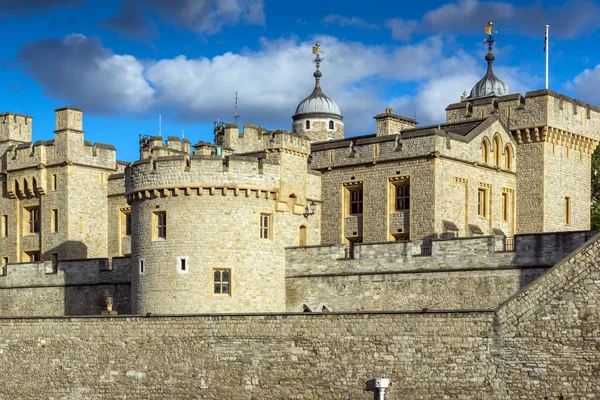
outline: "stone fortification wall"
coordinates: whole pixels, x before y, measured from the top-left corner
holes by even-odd
[[[600,264],[600,237],[596,236],[521,292],[507,301],[497,312],[499,339],[493,349],[498,358],[498,372],[503,378],[504,398],[519,399],[544,398],[595,398],[600,392],[600,384],[598,379],[598,368],[600,357],[597,346],[600,335]]]
[[[11,371],[11,377],[0,389],[0,399],[19,398],[25,400],[43,398],[104,399],[217,399],[298,399],[317,398],[340,399],[374,399],[371,380],[377,376],[390,378],[393,386],[385,393],[388,399],[417,398],[457,398],[470,399],[493,398],[494,367],[491,357],[493,313],[392,313],[388,314],[311,314],[104,318],[0,319],[0,344],[2,365]]]
[[[579,152],[571,150],[565,146],[554,146],[548,142],[544,142],[540,150],[544,152],[544,168],[543,174],[544,184],[544,231],[557,231],[582,230],[590,228],[591,170],[589,155],[580,156]],[[569,220],[567,222],[565,198],[570,198]]]
[[[477,99],[471,102],[466,101],[449,105],[446,110],[446,122],[455,122],[468,119],[481,118],[494,113],[500,117],[510,130],[547,126],[551,126],[558,129],[571,132],[595,141],[600,140],[600,109],[595,106],[586,104],[549,90],[540,90],[528,92],[523,96],[519,94],[513,94],[496,98]]]
[[[299,247],[286,249],[286,299],[288,312],[301,311],[306,304],[312,311],[321,311],[322,304],[335,311],[378,310],[463,309],[495,307],[541,274],[550,266],[561,260],[591,237],[592,233],[587,232],[553,233],[534,235],[516,235],[514,252],[503,251],[505,247],[504,237],[489,237],[449,239],[435,239],[431,241],[431,255],[422,255],[423,245],[421,241],[398,243],[356,244],[354,250],[355,259],[346,258],[347,250],[345,245]]]
[[[106,297],[114,297],[114,310],[122,314],[129,314],[131,301],[130,294],[130,258],[113,258],[110,266],[107,259],[95,259],[60,261],[54,266],[49,262],[11,264],[7,265],[5,274],[0,276],[0,316],[50,316],[73,315],[98,315],[104,310]]]
[[[594,398],[600,390],[597,377],[600,293],[599,238],[595,238],[508,301],[496,311],[436,312],[258,314],[122,317],[43,318],[0,318],[0,360],[11,375],[0,388],[0,399],[70,398],[75,399],[187,399],[191,398],[268,399],[334,398],[373,399],[372,379],[377,376],[389,378],[392,384],[386,393],[388,399],[419,398],[502,399],[561,398]]]

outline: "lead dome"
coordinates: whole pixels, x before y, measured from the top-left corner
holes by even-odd
[[[333,114],[341,118],[341,112],[339,106],[330,98],[323,93],[320,86],[320,79],[323,75],[318,69],[313,75],[316,81],[314,90],[310,95],[300,102],[295,111],[295,116],[299,116],[307,114]]]

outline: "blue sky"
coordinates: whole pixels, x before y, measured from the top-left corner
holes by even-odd
[[[446,105],[458,101],[463,91],[468,91],[486,72],[483,26],[492,18],[497,32],[495,75],[506,82],[513,93],[544,88],[544,24],[550,23],[550,89],[600,106],[600,53],[593,41],[600,31],[600,4],[586,0],[530,2],[515,2],[464,0],[444,2],[353,1],[189,0],[0,0],[0,33],[4,39],[0,60],[0,112],[10,111],[34,116],[34,140],[52,139],[55,108],[69,105],[84,109],[86,140],[116,145],[119,159],[134,161],[138,156],[138,134],[158,134],[158,114],[163,116],[163,136],[185,134],[192,142],[212,140],[213,121],[233,122],[235,93],[239,92],[239,124],[250,123],[289,130],[296,105],[310,93],[314,84],[311,46],[318,38],[324,52],[322,88],[340,106],[346,126],[346,136],[373,133],[373,116],[391,107],[399,114],[417,118],[421,125],[442,122]]]

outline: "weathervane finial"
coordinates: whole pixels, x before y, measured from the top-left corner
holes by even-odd
[[[493,21],[489,19],[488,25],[484,26],[484,34],[488,35],[488,36],[484,41],[488,46],[488,52],[491,53],[496,40],[493,35],[493,34],[498,32],[492,29],[493,25]]]
[[[323,52],[320,48],[320,43],[317,39],[316,45],[312,47],[312,53],[316,56],[314,60],[313,61],[316,65],[317,71],[320,67],[320,63],[325,59],[320,56]]]

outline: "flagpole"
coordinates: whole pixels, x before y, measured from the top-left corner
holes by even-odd
[[[545,26],[546,37],[545,38],[545,51],[546,61],[545,59],[546,65],[545,63],[546,71],[545,88],[548,89],[548,79],[549,71],[548,73],[549,67],[548,69],[549,61],[549,42],[548,38],[549,34],[549,26],[547,23]]]

